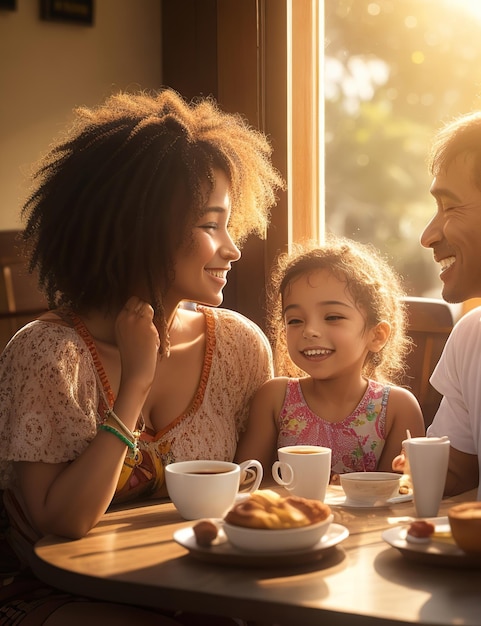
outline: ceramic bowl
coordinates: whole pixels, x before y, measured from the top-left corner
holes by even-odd
[[[326,519],[320,522],[302,527],[283,529],[269,529],[251,528],[229,524],[224,522],[223,527],[225,533],[229,541],[236,547],[240,549],[252,552],[281,552],[307,549],[317,544],[326,533],[333,520],[333,514],[330,514]]]
[[[386,472],[354,472],[340,475],[340,479],[341,485],[346,495],[346,499],[349,503],[370,506],[378,505],[384,503],[391,498],[399,495],[399,487],[401,474]]]
[[[481,501],[474,502],[467,502],[453,506],[448,511],[448,517],[453,538],[457,545],[466,553],[481,556]]]

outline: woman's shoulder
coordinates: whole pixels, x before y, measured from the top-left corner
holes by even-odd
[[[247,317],[239,312],[234,310],[220,307],[207,307],[201,306],[200,309],[207,312],[214,317],[217,321],[234,325],[254,329],[260,331],[260,327],[257,324]]]
[[[74,328],[53,312],[50,312],[28,323],[18,330],[12,338],[12,339],[23,338],[29,338],[41,336],[62,337],[66,337],[71,338],[78,335],[77,334]]]
[[[241,341],[243,337],[249,341],[257,337],[263,343],[268,344],[267,338],[261,328],[253,321],[244,315],[234,310],[224,308],[208,307],[200,307],[200,309],[205,315],[213,320],[216,331],[216,334],[229,335]]]
[[[63,351],[71,349],[74,345],[76,348],[81,340],[74,329],[61,323],[57,323],[51,318],[38,319],[28,323],[17,331],[9,341],[2,352],[2,361],[14,355],[19,355],[24,354],[30,358],[34,355],[38,356],[43,355],[47,358],[54,355],[59,349]]]

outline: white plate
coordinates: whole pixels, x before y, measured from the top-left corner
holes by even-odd
[[[204,561],[232,565],[242,565],[258,567],[269,567],[279,565],[289,566],[312,562],[326,557],[335,546],[348,537],[349,533],[348,529],[340,524],[332,523],[327,532],[318,543],[310,548],[302,550],[291,550],[287,552],[271,552],[265,553],[244,551],[233,546],[228,540],[222,528],[220,528],[217,538],[211,546],[203,547],[198,545],[194,535],[193,526],[182,528],[174,532],[173,537],[176,542],[188,550],[192,556]]]
[[[325,499],[325,503],[331,506],[339,506],[347,508],[388,508],[393,505],[405,502],[408,502],[412,500],[412,494],[401,495],[390,499],[385,502],[372,505],[373,504],[363,504],[349,501],[346,497],[344,491],[340,488],[340,492],[328,494]]]
[[[394,527],[384,531],[382,535],[383,540],[393,547],[396,548],[408,559],[431,565],[442,565],[450,567],[462,567],[477,568],[481,569],[481,557],[469,556],[457,546],[452,538],[438,538],[434,537],[427,542],[421,543],[415,543],[407,541],[406,537],[409,524]],[[447,517],[427,518],[427,520],[433,523],[437,532],[443,532],[450,531],[449,522]]]

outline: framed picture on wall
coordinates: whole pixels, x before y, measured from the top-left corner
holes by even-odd
[[[76,23],[86,25],[93,25],[94,17],[94,0],[40,0],[40,16],[42,20]]]

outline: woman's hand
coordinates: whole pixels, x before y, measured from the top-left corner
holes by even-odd
[[[33,524],[43,534],[53,533],[72,538],[82,537],[95,525],[112,501],[126,454],[126,445],[110,433],[99,431],[83,452],[71,463],[16,462],[15,467],[18,485]],[[153,321],[154,312],[150,305],[136,297],[131,297],[118,315],[115,324],[115,333],[121,360],[121,380],[114,406],[115,413],[128,429],[135,430],[145,401],[154,379],[160,342],[158,333]]]
[[[121,357],[122,376],[122,382],[134,381],[148,391],[153,381],[157,364],[158,352],[160,345],[159,334],[153,322],[154,311],[151,305],[137,297],[133,296],[127,302],[117,317],[115,326],[116,338]]]

